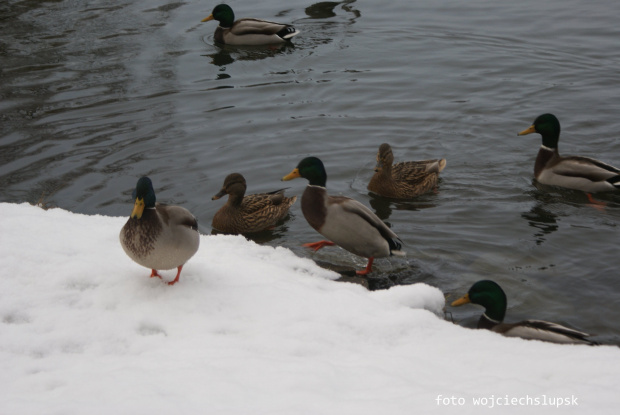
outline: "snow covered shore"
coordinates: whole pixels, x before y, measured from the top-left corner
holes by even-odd
[[[199,252],[185,266],[179,283],[171,287],[149,276],[150,271],[132,262],[120,248],[117,235],[127,218],[79,215],[59,209],[44,210],[27,204],[0,204],[0,262],[3,272],[0,287],[0,414],[379,414],[480,413],[482,405],[499,413],[616,413],[620,402],[620,350],[616,347],[564,346],[502,337],[490,332],[465,329],[443,320],[444,295],[437,289],[421,283],[372,292],[358,285],[332,281],[339,276],[282,247],[260,246],[239,236],[202,236]],[[161,273],[172,279],[176,270]]]

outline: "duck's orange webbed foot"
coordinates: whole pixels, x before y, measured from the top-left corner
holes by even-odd
[[[372,256],[370,259],[369,257],[368,263],[365,269],[364,270],[356,271],[356,274],[359,275],[365,275],[369,274],[372,270],[372,265],[374,261],[374,259]]]
[[[174,280],[167,283],[168,285],[172,285],[176,284],[179,280],[180,276],[183,266],[184,265],[182,265],[178,267],[178,271],[176,276]]]
[[[153,269],[152,270],[150,277],[150,278],[157,277],[161,279],[162,279],[161,275],[158,274],[157,270]]]
[[[596,209],[602,212],[607,205],[607,203],[602,201],[601,201],[594,199],[594,198],[591,193],[586,193],[588,199],[591,205]]]
[[[325,240],[321,240],[321,241],[310,243],[303,244],[302,246],[310,248],[312,248],[315,252],[322,248],[326,246],[331,246],[335,245],[333,242]]]

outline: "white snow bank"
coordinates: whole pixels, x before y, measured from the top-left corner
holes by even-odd
[[[444,305],[442,292],[425,284],[394,287],[386,291],[370,292],[358,285],[331,281],[338,276],[283,248],[262,247],[239,236],[202,236],[199,252],[184,267],[179,284],[168,286],[124,255],[117,238],[126,218],[80,215],[57,209],[47,211],[28,205],[0,204],[0,263],[3,272],[0,289],[0,414],[373,414],[480,413],[473,399],[479,399],[498,412],[559,413],[554,407],[542,405],[561,396],[563,413],[616,413],[620,398],[620,351],[615,347],[564,346],[505,338],[489,332],[464,329],[438,318]],[[491,397],[512,400],[513,406],[500,406]],[[172,280],[176,270],[161,273]]]

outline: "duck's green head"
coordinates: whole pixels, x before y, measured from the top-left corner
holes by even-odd
[[[490,280],[482,280],[473,284],[466,295],[455,301],[450,305],[454,306],[458,306],[469,303],[477,304],[483,306],[485,309],[485,314],[490,318],[499,322],[502,322],[505,316],[507,305],[507,298],[502,288],[496,283]]]
[[[291,180],[300,177],[307,179],[310,185],[325,187],[327,178],[326,172],[323,164],[321,160],[315,157],[307,157],[300,161],[296,168],[290,173],[282,178],[283,181]]]
[[[151,180],[146,176],[139,179],[135,189],[133,192],[132,197],[134,200],[134,207],[130,217],[140,219],[143,213],[145,208],[155,208],[156,198]]]
[[[220,26],[227,28],[233,26],[235,16],[233,11],[231,7],[225,4],[219,4],[212,10],[212,14],[201,20],[204,22],[212,20],[216,20],[220,22]]]
[[[535,132],[538,133],[542,136],[542,144],[549,148],[557,148],[560,132],[560,124],[557,118],[552,114],[547,113],[539,116],[535,119],[533,124],[529,128],[518,133],[519,136],[530,134]]]
[[[239,196],[243,197],[247,188],[246,182],[244,176],[238,173],[232,173],[225,178],[224,183],[220,191],[212,197],[212,200],[216,200],[222,197],[226,194]]]

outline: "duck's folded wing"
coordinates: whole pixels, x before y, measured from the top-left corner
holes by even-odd
[[[432,160],[410,161],[397,163],[393,166],[392,170],[396,179],[406,181],[417,181],[431,173],[438,173],[442,171],[446,164],[445,159],[434,159]]]
[[[250,214],[266,209],[280,203],[275,203],[272,199],[273,195],[263,193],[257,194],[246,195],[243,199],[241,206],[243,213]]]
[[[592,158],[576,156],[564,158],[561,162],[551,167],[552,171],[556,174],[571,177],[582,177],[590,180],[594,182],[603,181],[615,176],[620,175],[620,169]]]
[[[286,27],[288,25],[258,19],[244,18],[236,21],[231,28],[231,33],[238,36],[254,34],[272,35],[276,34]]]
[[[563,326],[559,324],[540,320],[527,320],[511,325],[502,325],[508,328],[501,334],[512,337],[519,337],[529,339],[536,339],[559,343],[579,343],[598,344],[588,339],[589,334]]]
[[[343,210],[349,213],[356,214],[378,230],[382,237],[387,240],[391,250],[400,250],[402,246],[402,242],[398,236],[379,218],[368,208],[364,205],[356,200],[342,196],[330,196],[331,200],[341,205]]]
[[[186,226],[196,230],[198,229],[198,225],[196,217],[188,210],[180,206],[176,206],[157,203],[156,207],[158,212],[160,216],[166,225],[173,226],[177,225]]]

